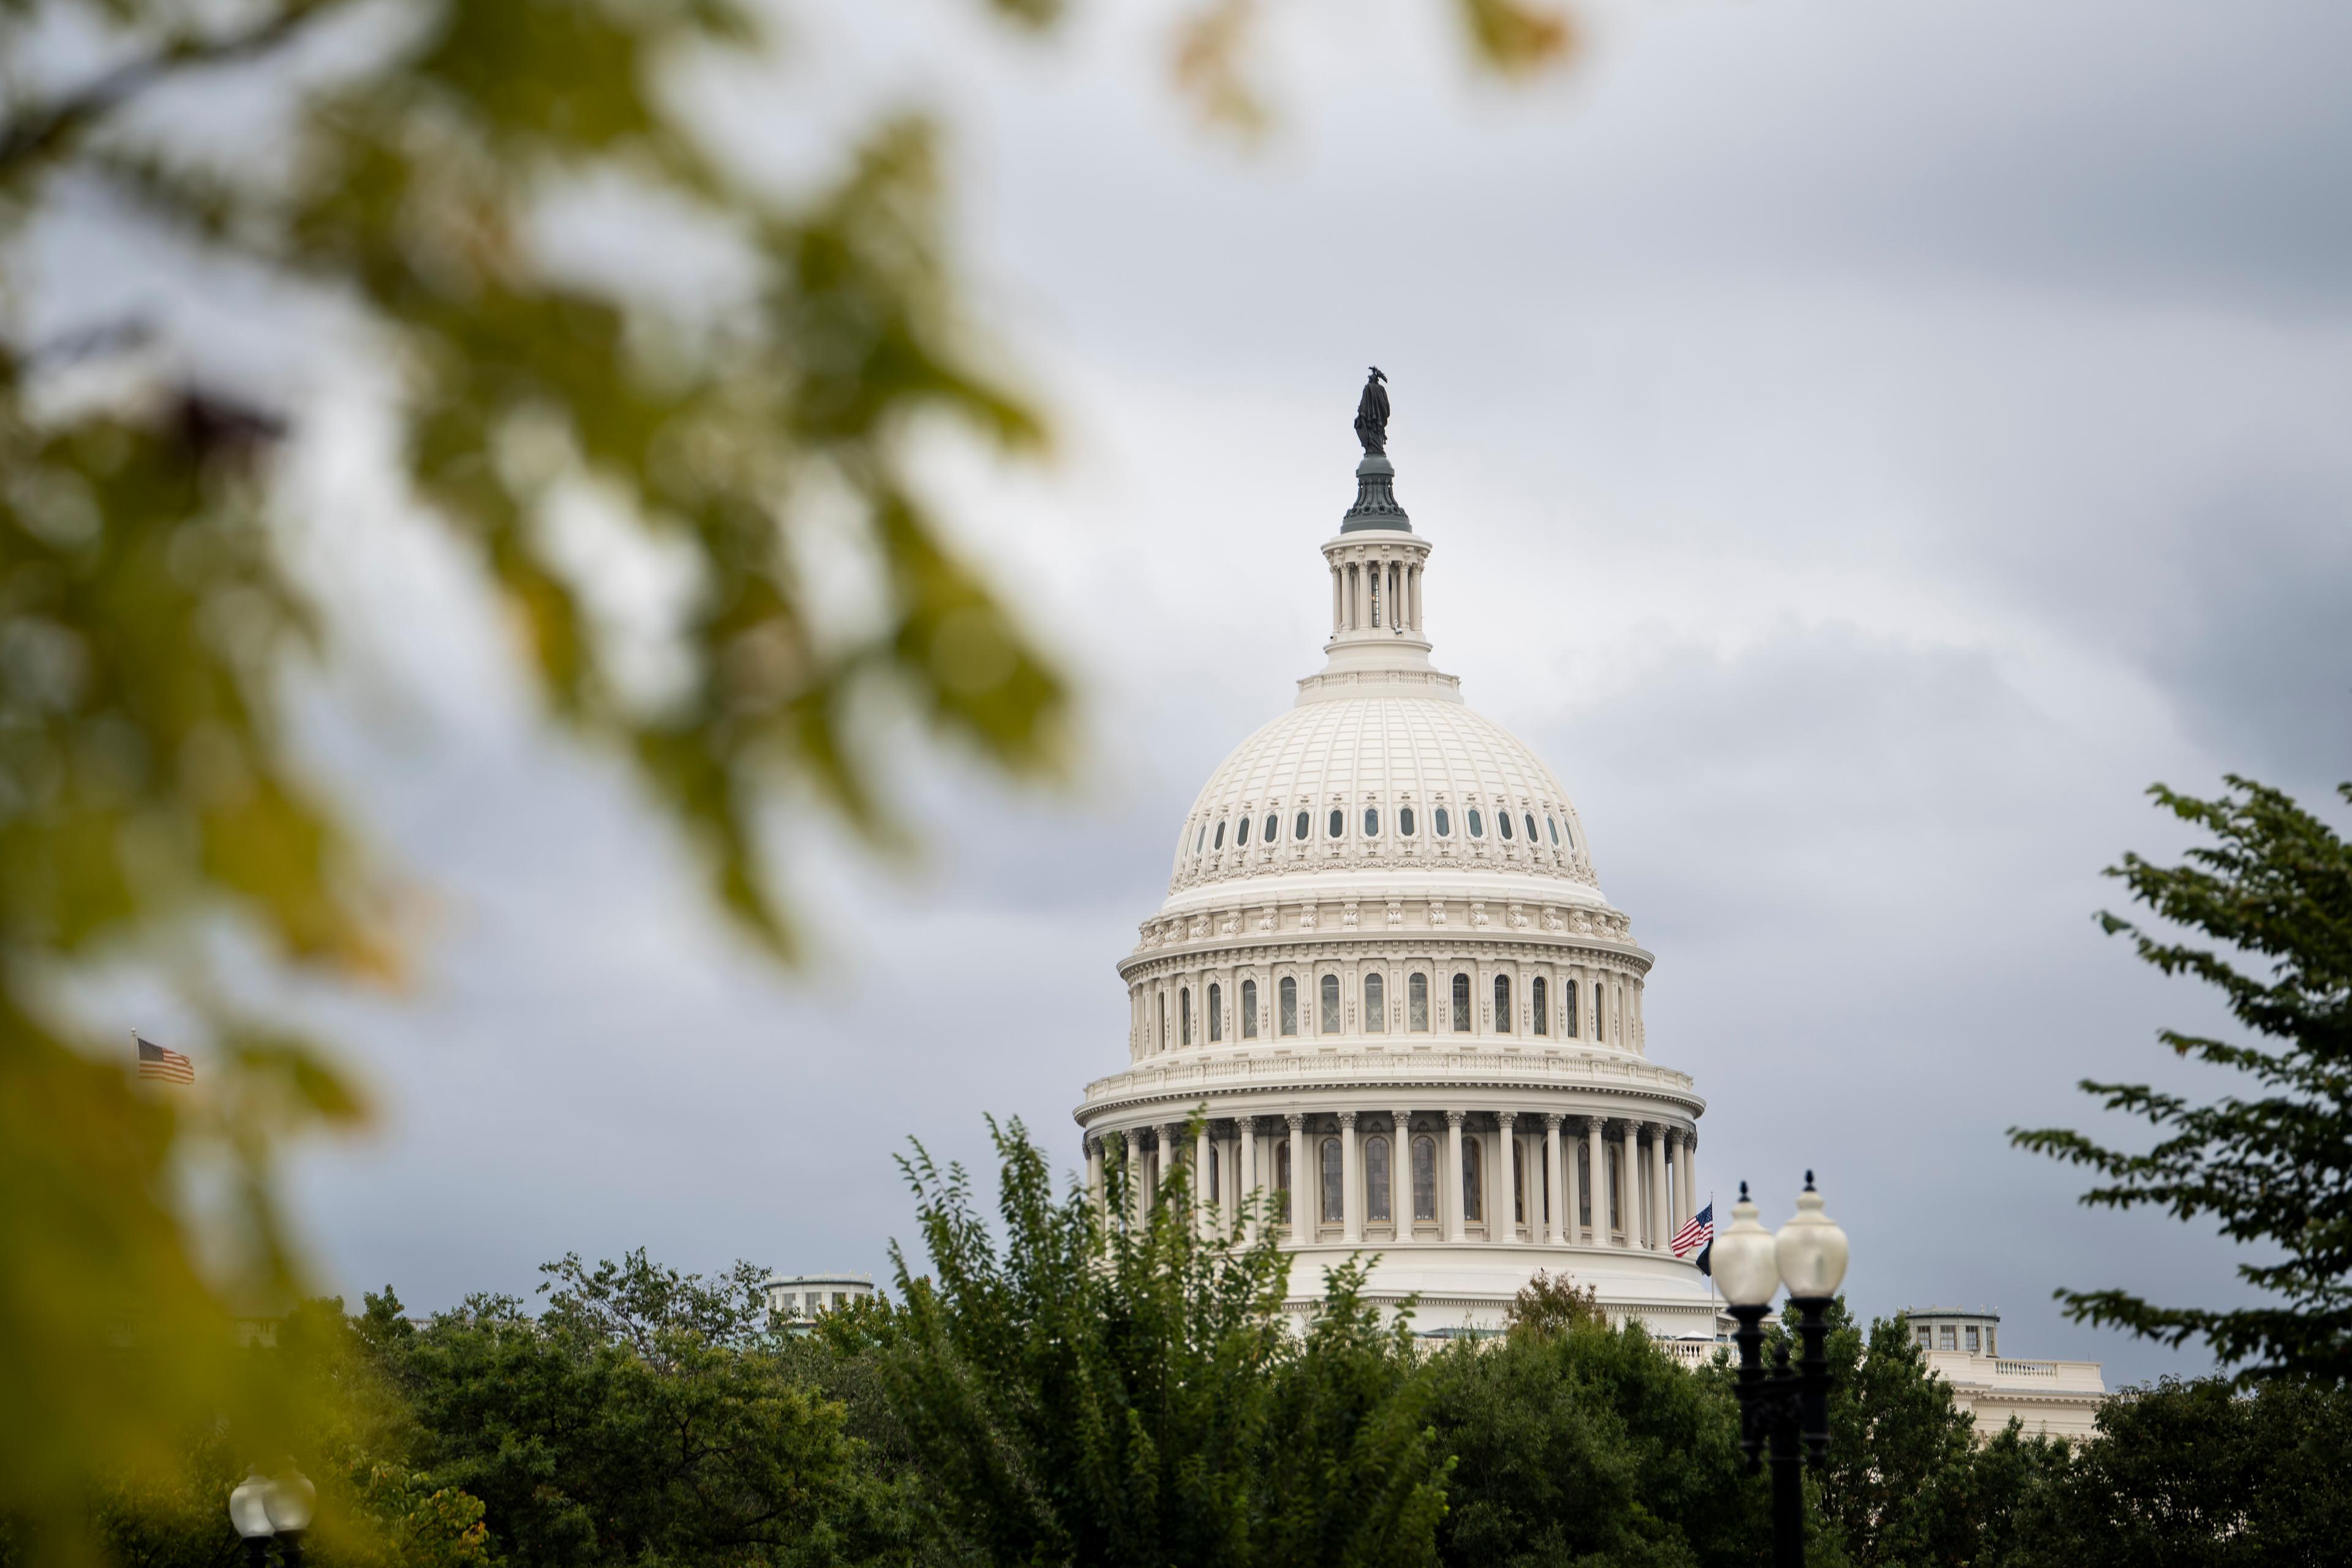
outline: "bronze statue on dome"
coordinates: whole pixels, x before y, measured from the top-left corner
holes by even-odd
[[[1385,455],[1385,432],[1391,410],[1388,397],[1383,386],[1386,377],[1377,366],[1371,366],[1362,392],[1354,422],[1354,428],[1366,455]]]

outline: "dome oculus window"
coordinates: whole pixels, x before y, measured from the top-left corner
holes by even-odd
[[[1307,811],[1302,810],[1297,813],[1294,829],[1294,838],[1299,840],[1307,839],[1309,832],[1310,815]]]
[[[1555,819],[1548,815],[1546,821],[1546,825],[1549,832],[1550,842],[1556,847],[1559,845],[1560,839],[1559,832]]]
[[[1481,813],[1476,807],[1471,807],[1467,813],[1469,837],[1475,838],[1483,838],[1485,832],[1484,820]]]
[[[1380,832],[1378,809],[1374,807],[1366,807],[1363,816],[1364,834],[1367,838],[1377,837]]]
[[[1201,826],[1199,833],[1196,837],[1194,854],[1201,853],[1205,845],[1207,831],[1207,825],[1204,821]]]
[[[1532,845],[1540,843],[1534,817],[1530,812],[1523,816],[1527,839]]]
[[[1274,844],[1277,837],[1278,817],[1276,814],[1270,813],[1265,817],[1262,826],[1261,838],[1264,843],[1270,846]]]
[[[1248,816],[1244,816],[1238,820],[1235,843],[1237,847],[1247,847],[1252,823]]]
[[[1446,808],[1441,805],[1433,809],[1433,828],[1436,836],[1440,837],[1450,837],[1451,823],[1449,814]]]
[[[1514,837],[1512,819],[1507,810],[1497,814],[1497,824],[1501,838],[1507,841]]]
[[[1404,806],[1400,809],[1398,820],[1400,835],[1404,837],[1411,837],[1414,836],[1415,828],[1414,810],[1410,806]]]
[[[1330,838],[1337,839],[1344,835],[1344,811],[1340,808],[1333,807],[1328,814],[1328,835]]]
[[[1225,835],[1226,824],[1221,819],[1215,826],[1213,848],[1222,849]]]

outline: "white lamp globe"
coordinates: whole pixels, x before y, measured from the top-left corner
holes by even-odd
[[[1807,1171],[1805,1187],[1798,1201],[1798,1214],[1779,1231],[1775,1245],[1777,1268],[1793,1298],[1827,1298],[1834,1295],[1846,1271],[1850,1246],[1845,1233],[1823,1213],[1823,1201],[1814,1187],[1812,1172]]]
[[[229,1517],[239,1536],[248,1540],[271,1536],[276,1531],[268,1512],[268,1497],[271,1485],[256,1465],[249,1468],[247,1476],[232,1490],[228,1500]]]
[[[308,1529],[314,1512],[316,1490],[314,1484],[289,1462],[269,1484],[268,1493],[268,1512],[270,1522],[278,1531],[297,1531]]]
[[[1746,1183],[1742,1183],[1731,1226],[1713,1240],[1711,1271],[1729,1302],[1736,1306],[1761,1306],[1769,1303],[1780,1282],[1774,1237],[1759,1222],[1759,1211],[1749,1199]]]

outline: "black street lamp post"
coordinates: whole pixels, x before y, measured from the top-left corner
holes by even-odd
[[[1775,1236],[1762,1228],[1744,1182],[1731,1227],[1716,1242],[1712,1266],[1738,1326],[1733,1337],[1740,1356],[1736,1389],[1742,1414],[1742,1448],[1753,1475],[1768,1454],[1772,1468],[1773,1559],[1776,1568],[1803,1568],[1802,1466],[1822,1467],[1828,1452],[1827,1398],[1831,1383],[1824,1349],[1827,1311],[1845,1270],[1849,1246],[1843,1232],[1827,1218],[1810,1171],[1796,1216]],[[1784,1342],[1769,1371],[1764,1363],[1762,1322],[1774,1294],[1784,1281],[1790,1292],[1784,1321],[1793,1328],[1801,1352],[1793,1369]]]

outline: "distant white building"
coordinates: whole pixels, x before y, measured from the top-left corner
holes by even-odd
[[[1908,1310],[1906,1315],[1931,1374],[1942,1378],[1953,1392],[1956,1405],[1970,1414],[1979,1438],[1997,1435],[2014,1416],[2028,1434],[2082,1439],[2095,1435],[2096,1411],[2106,1397],[2099,1362],[2025,1360],[2000,1356],[1997,1312],[1931,1307]]]
[[[773,1318],[786,1327],[803,1327],[813,1324],[821,1314],[846,1306],[852,1300],[872,1300],[877,1293],[870,1277],[863,1274],[821,1274],[773,1277],[765,1283],[769,1310]]]

